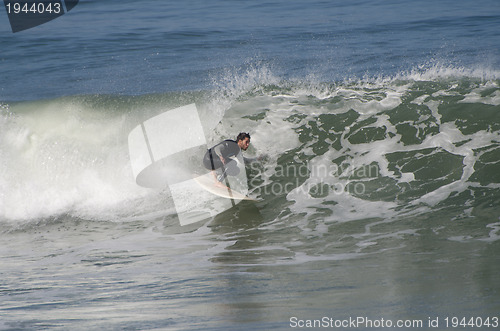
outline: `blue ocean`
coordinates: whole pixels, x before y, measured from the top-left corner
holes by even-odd
[[[423,329],[496,330],[500,327],[500,36],[500,0],[381,1],[269,0],[155,1],[81,0],[72,10],[51,21],[14,34],[4,5],[0,10],[0,330],[279,330],[296,329],[383,330]],[[246,167],[249,198],[203,221],[181,226],[170,187],[152,189],[138,185],[132,171],[128,137],[131,131],[149,118],[192,103],[200,112],[208,147],[247,131],[252,139],[245,156],[260,158]]]

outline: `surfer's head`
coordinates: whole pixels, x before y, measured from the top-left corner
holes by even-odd
[[[236,139],[236,141],[241,150],[247,150],[249,146],[250,142],[250,135],[247,133],[241,132],[243,133],[239,133]]]

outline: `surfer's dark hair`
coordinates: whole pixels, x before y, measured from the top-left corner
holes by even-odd
[[[236,139],[237,142],[241,140],[245,140],[246,138],[250,139],[250,137],[249,133],[246,133],[242,132],[240,133],[239,133]]]

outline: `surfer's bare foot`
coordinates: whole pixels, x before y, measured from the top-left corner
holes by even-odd
[[[217,180],[215,185],[216,187],[225,188],[227,189],[227,186],[226,186],[222,183],[218,181]]]

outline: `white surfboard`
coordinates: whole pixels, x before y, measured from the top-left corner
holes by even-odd
[[[214,178],[213,174],[209,173],[202,176],[196,177],[194,179],[199,185],[209,192],[216,195],[224,198],[231,199],[238,201],[245,200],[250,200],[254,201],[255,199],[249,197],[244,194],[237,191],[219,182]]]

